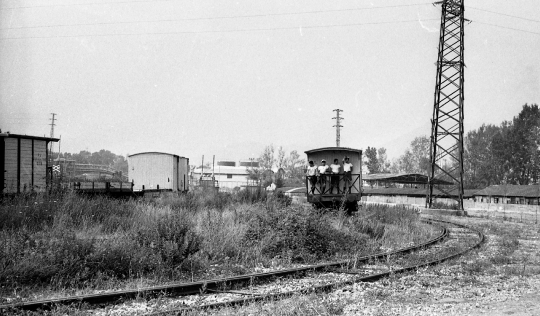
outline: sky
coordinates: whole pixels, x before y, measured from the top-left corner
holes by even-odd
[[[360,149],[385,147],[391,160],[399,157],[415,137],[429,135],[433,106],[441,8],[423,0],[344,0],[328,1],[310,0],[264,1],[260,0],[222,1],[192,0],[0,0],[0,130],[18,134],[50,136],[51,113],[56,113],[54,136],[61,137],[61,152],[97,151],[104,149],[123,155],[149,151],[168,152],[200,161],[202,154],[208,159],[215,154],[217,160],[236,160],[259,156],[267,145],[282,146],[287,152],[334,146],[337,142],[333,109],[342,109],[341,146]],[[540,104],[540,7],[537,0],[466,0],[465,16],[472,22],[465,27],[465,132],[485,124],[498,124],[518,114],[524,104]]]

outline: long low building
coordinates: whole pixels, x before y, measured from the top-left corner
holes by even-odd
[[[425,187],[428,183],[429,178],[425,175],[412,173],[399,173],[395,174],[389,173],[378,173],[374,174],[367,174],[361,175],[365,185],[373,186],[377,187],[381,186],[385,187],[389,184],[397,184],[410,185],[410,187],[421,185]],[[434,179],[431,183],[438,185],[450,185],[453,183],[438,179]]]
[[[12,134],[8,133],[0,133],[0,166],[4,172],[2,177],[0,177],[0,194],[6,194],[28,192],[40,192],[45,191],[51,178],[52,168],[49,164],[48,149],[49,142],[58,142],[59,139],[54,138]]]
[[[475,202],[499,204],[514,204],[535,205],[539,205],[540,195],[540,185],[493,185],[481,190],[475,192],[474,196]]]

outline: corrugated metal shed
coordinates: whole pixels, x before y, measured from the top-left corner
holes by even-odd
[[[48,152],[47,148],[49,142],[56,142],[60,139],[53,138],[5,133],[0,133],[0,166],[3,171],[3,175],[0,179],[0,193],[17,193],[27,191],[42,191],[46,190],[47,184]]]

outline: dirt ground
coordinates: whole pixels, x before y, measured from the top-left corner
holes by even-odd
[[[351,302],[346,304],[343,310],[345,315],[488,315],[492,316],[505,315],[540,315],[540,225],[509,222],[497,219],[445,217],[482,229],[487,239],[483,247],[470,253],[465,256],[437,266],[420,270],[414,273],[394,277],[379,283],[369,284],[357,284],[347,289],[343,289],[341,294],[337,291],[331,294]]]
[[[461,217],[439,216],[439,218],[463,223],[477,228],[483,232],[487,238],[483,246],[460,257],[436,266],[420,269],[414,272],[396,275],[375,283],[359,283],[324,294],[299,295],[293,298],[269,303],[254,304],[240,308],[227,308],[209,313],[215,315],[371,315],[379,316],[402,315],[457,315],[488,315],[492,316],[513,315],[540,315],[540,225],[533,223],[521,223],[500,218]]]

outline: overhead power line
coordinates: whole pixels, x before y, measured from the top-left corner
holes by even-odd
[[[60,27],[83,26],[127,24],[150,23],[172,22],[189,21],[210,20],[229,19],[252,18],[266,17],[285,16],[309,14],[331,13],[370,10],[371,10],[406,7],[428,5],[432,4],[429,1],[424,3],[420,3],[400,5],[384,6],[377,6],[356,8],[324,10],[301,11],[295,12],[273,13],[258,14],[225,16],[207,17],[186,18],[153,20],[131,21],[109,22],[78,23],[76,24],[57,24],[49,25],[29,26],[17,27],[1,28],[0,30],[25,29],[41,28]]]
[[[507,14],[493,11],[479,8],[468,6],[465,7],[468,9],[472,9],[480,11],[488,12],[494,14],[515,18],[528,21],[540,23],[540,20],[538,20],[522,17],[514,15]]]
[[[121,4],[141,3],[160,2],[165,2],[178,1],[176,0],[133,0],[129,1],[121,1],[99,2],[76,3],[64,4],[54,4],[46,5],[26,6],[8,7],[0,8],[0,10],[10,10],[23,9],[35,8],[58,7],[64,7],[77,6],[98,5]]]
[[[495,24],[487,23],[474,20],[473,23],[477,23],[479,24],[491,26],[501,28],[506,29],[523,32],[533,34],[540,35],[540,32],[534,32],[526,30],[509,27],[499,25]]]
[[[266,28],[244,29],[220,30],[196,31],[178,31],[156,32],[121,33],[117,34],[89,34],[67,35],[41,36],[10,37],[0,38],[0,40],[18,39],[63,38],[92,37],[124,36],[151,35],[162,35],[185,34],[219,33],[248,32],[250,32],[284,30],[296,30],[311,29],[324,28],[345,27],[371,25],[376,25],[418,22],[416,18],[415,20],[386,21],[380,22],[355,23],[341,24],[317,25],[305,26],[283,27]],[[437,19],[423,19],[423,21],[439,20]]]

